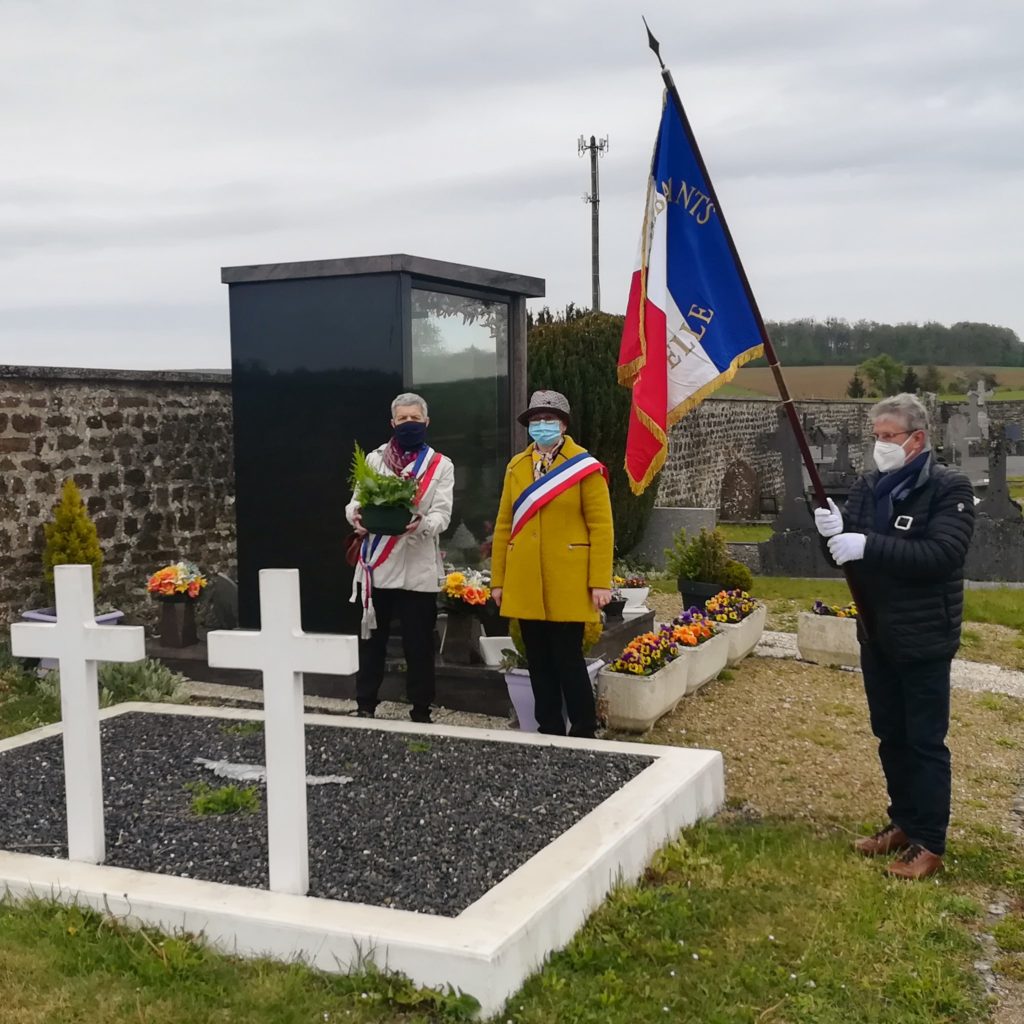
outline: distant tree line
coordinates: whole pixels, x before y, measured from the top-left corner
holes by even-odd
[[[857,365],[872,357],[889,355],[906,365],[1007,366],[1024,366],[1024,346],[1014,330],[985,323],[961,322],[948,326],[932,322],[921,324],[885,324],[863,320],[851,323],[839,318],[830,318],[822,322],[809,319],[767,323],[769,335],[783,365]]]
[[[928,365],[921,368],[919,373],[913,366],[905,365],[886,353],[863,361],[856,369],[847,387],[847,396],[855,398],[886,396],[902,392],[914,394],[925,392],[965,395],[979,380],[983,380],[987,388],[994,389],[1000,384],[997,375],[990,371],[974,369],[948,376],[943,375],[935,365]]]
[[[908,366],[1024,366],[1024,345],[1012,329],[985,323],[961,322],[948,326],[936,322],[892,324],[863,320],[852,323],[840,318],[830,318],[822,322],[811,319],[767,322],[766,326],[782,365],[858,365],[872,357],[888,355]],[[527,315],[529,328],[557,322],[569,322],[590,312],[572,303],[554,314],[548,307]],[[749,365],[767,365],[763,359]]]

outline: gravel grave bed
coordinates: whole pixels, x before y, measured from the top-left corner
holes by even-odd
[[[306,726],[308,776],[351,776],[350,784],[308,785],[310,895],[447,916],[455,916],[650,765],[652,757],[329,726]],[[233,783],[196,763],[195,758],[251,765],[265,765],[263,732],[237,720],[129,712],[101,723],[108,865],[258,888],[268,887],[265,784],[252,782],[260,798],[259,812],[197,816],[187,784],[204,782],[215,788]],[[0,789],[6,802],[0,826],[0,849],[46,856],[67,857],[62,742],[59,736],[0,753]]]

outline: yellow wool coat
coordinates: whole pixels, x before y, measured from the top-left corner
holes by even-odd
[[[593,473],[543,506],[510,541],[513,502],[534,481],[532,454],[536,445],[532,444],[508,463],[493,537],[491,586],[503,588],[501,614],[510,618],[570,622],[596,621],[601,617],[592,604],[590,588],[610,589],[613,563],[613,523],[608,485],[602,473]],[[567,435],[551,469],[585,451]]]

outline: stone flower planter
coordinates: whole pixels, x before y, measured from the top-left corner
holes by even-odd
[[[509,695],[516,713],[520,731],[529,732],[538,732],[538,724],[535,717],[535,706],[529,671],[528,669],[510,669],[505,671],[505,679]],[[605,663],[602,659],[587,659],[587,668],[592,687],[598,673]],[[563,715],[567,711],[563,702]]]
[[[756,646],[762,636],[767,615],[767,605],[761,604],[749,615],[738,623],[715,623],[716,627],[729,638],[729,651],[727,664],[731,667],[743,660]]]
[[[802,612],[798,617],[797,647],[801,659],[826,666],[860,668],[860,647],[857,637],[856,619]]]
[[[607,728],[629,732],[645,732],[664,715],[673,709],[687,692],[688,674],[692,662],[686,657],[679,657],[648,677],[614,672],[603,668],[598,677],[598,697],[604,709]]]
[[[679,660],[689,660],[686,694],[690,695],[696,692],[709,682],[716,678],[727,665],[730,649],[730,638],[724,633],[717,633],[714,637],[693,648],[685,648]]]

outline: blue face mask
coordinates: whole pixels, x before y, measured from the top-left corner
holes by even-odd
[[[546,420],[531,422],[528,427],[528,433],[532,440],[542,447],[549,447],[559,440],[562,435],[560,424],[556,421]]]
[[[421,447],[425,443],[427,427],[426,423],[417,421],[406,421],[394,427],[394,436],[400,447],[407,451],[413,451]]]

